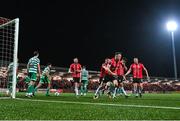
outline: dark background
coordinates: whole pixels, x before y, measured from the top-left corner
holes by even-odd
[[[166,29],[166,22],[171,19],[173,19],[180,23],[180,0],[10,0],[3,0],[1,3],[0,12],[2,17],[13,18],[20,17],[19,58],[20,62],[27,63],[28,59],[31,57],[34,50],[38,49],[40,53],[41,64],[45,64],[50,61],[54,66],[67,67],[71,64],[74,57],[78,57],[82,65],[86,65],[88,69],[95,70],[99,70],[101,64],[106,57],[113,57],[114,51],[120,51],[128,60],[128,67],[132,62],[133,57],[138,57],[148,69],[151,76],[158,76],[173,77],[173,68],[172,47],[170,34]],[[175,40],[178,70],[180,73],[180,30],[175,32]]]

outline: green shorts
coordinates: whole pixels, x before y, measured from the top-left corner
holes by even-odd
[[[50,81],[47,76],[41,76],[40,83],[42,84],[46,83],[50,84]]]
[[[31,79],[27,76],[26,76],[23,81],[26,83],[29,83]]]
[[[30,80],[35,81],[37,80],[37,74],[32,72],[29,72],[28,76]]]
[[[82,80],[81,83],[82,81],[83,85],[88,85],[88,80]]]

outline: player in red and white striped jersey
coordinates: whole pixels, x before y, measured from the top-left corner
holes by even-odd
[[[71,64],[69,69],[69,73],[72,73],[73,80],[74,82],[75,90],[74,88],[76,96],[78,96],[79,95],[78,90],[80,81],[81,73],[82,67],[81,69],[81,64],[78,63],[78,58],[74,58],[73,62],[74,61],[75,62]]]
[[[142,91],[143,87],[142,83],[143,75],[143,70],[145,71],[147,78],[148,79],[149,79],[149,75],[147,70],[143,64],[141,63],[139,63],[138,58],[134,58],[134,63],[132,64],[131,65],[128,71],[125,75],[125,76],[131,73],[132,70],[133,74],[133,81],[134,93],[136,93],[136,97],[138,97],[138,94],[141,98],[142,96]]]

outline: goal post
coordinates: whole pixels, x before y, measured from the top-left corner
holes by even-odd
[[[17,75],[16,77],[17,73],[17,65],[18,61],[17,63],[18,53],[18,43],[19,29],[19,18],[16,18],[15,21],[15,29],[14,36],[14,40],[15,44],[14,42],[14,48],[13,61],[14,65],[13,70],[13,76],[12,91],[12,98],[15,98],[16,94],[16,85]]]
[[[19,18],[18,18],[11,20],[6,18],[0,17],[0,97],[8,96],[14,98],[16,97],[16,90],[17,72],[17,68],[18,58],[17,60],[18,54],[18,45],[19,27]],[[7,93],[8,91],[8,95]]]

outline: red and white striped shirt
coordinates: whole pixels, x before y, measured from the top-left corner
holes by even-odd
[[[80,78],[80,73],[81,69],[82,69],[80,64],[79,63],[75,64],[77,63],[74,63],[70,65],[70,70],[72,73],[72,77]]]
[[[133,63],[130,67],[132,69],[133,73],[133,78],[137,78],[142,79],[143,77],[143,73],[144,65],[140,63],[136,64],[137,63]]]

